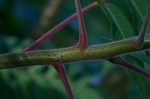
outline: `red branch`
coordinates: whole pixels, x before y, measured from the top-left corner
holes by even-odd
[[[67,24],[77,16],[77,13],[75,13],[69,17],[68,18],[64,20],[60,23],[50,30],[45,34],[38,39],[32,44],[23,50],[23,52],[25,52],[33,50],[37,48],[40,44],[51,36],[55,33],[61,28]],[[82,13],[83,13],[87,11],[88,11],[93,8],[97,5],[98,5],[98,2],[94,2],[90,4],[89,5],[82,9]]]
[[[85,28],[83,19],[81,10],[80,1],[81,0],[75,0],[75,2],[77,13],[78,22],[79,32],[79,41],[77,45],[77,47],[84,48],[88,47],[87,46],[87,38],[86,33],[87,35]]]
[[[67,78],[63,64],[61,61],[54,61],[56,62],[52,62],[54,63],[52,64],[58,73],[63,82],[68,94],[70,98],[70,99],[74,99],[73,93],[72,92],[68,81]]]
[[[127,61],[120,57],[115,57],[110,59],[109,60],[109,61],[115,64],[117,64],[130,69],[134,71],[147,77],[150,78],[150,73],[145,71],[138,67],[131,64]]]

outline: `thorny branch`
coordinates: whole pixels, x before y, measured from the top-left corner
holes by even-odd
[[[148,2],[148,9],[145,17],[145,21],[144,21],[138,36],[134,39],[133,40],[133,46],[137,49],[139,49],[143,47],[144,45],[144,43],[145,35],[149,26],[150,18],[150,0]],[[118,64],[122,66],[126,67],[139,73],[150,78],[150,73],[149,72],[145,72],[145,71],[131,64],[127,61],[120,57],[112,57],[114,58],[110,58],[109,61],[113,63]]]
[[[23,53],[15,54],[11,54],[1,55],[0,58],[0,68],[9,68],[8,65],[13,63],[13,68],[15,67],[14,65],[24,66],[28,65],[43,64],[52,64],[58,73],[62,80],[69,95],[70,99],[74,99],[69,83],[66,76],[65,70],[63,66],[63,62],[67,62],[71,61],[93,59],[103,58],[107,59],[111,62],[125,67],[135,71],[147,77],[150,77],[150,73],[143,70],[129,63],[125,60],[120,57],[115,55],[121,55],[125,53],[137,51],[150,48],[150,40],[145,40],[144,42],[146,32],[149,25],[150,17],[150,0],[149,2],[148,11],[144,22],[140,32],[138,36],[134,38],[129,39],[122,41],[115,42],[102,45],[87,47],[87,43],[86,32],[84,25],[84,22],[82,17],[82,13],[89,10],[94,7],[100,3],[100,1],[95,2],[93,3],[81,10],[80,2],[79,0],[75,0],[75,2],[77,13],[74,14],[56,26],[51,30],[47,32],[47,33],[37,40],[32,44],[30,46],[23,50]],[[49,51],[37,52],[38,51],[33,52],[31,51],[35,49],[36,48],[44,41],[50,36],[51,36],[62,27],[76,17],[76,15],[78,19],[79,31],[80,36],[79,37],[79,41],[76,47],[72,47],[67,49],[62,49]],[[107,0],[102,0],[103,3]],[[13,55],[14,59],[11,59]],[[115,53],[114,49],[115,50],[117,51]],[[120,46],[117,48],[115,47]],[[28,62],[28,63],[25,62],[29,61]],[[124,44],[126,45],[121,45]],[[32,52],[27,52],[30,51]]]

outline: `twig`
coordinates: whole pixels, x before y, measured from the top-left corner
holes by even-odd
[[[69,84],[65,71],[63,64],[61,61],[54,61],[52,64],[57,71],[59,75],[62,80],[67,91],[70,98],[70,99],[74,99],[74,97]]]
[[[87,47],[87,35],[86,37],[87,34],[85,28],[83,19],[82,15],[81,10],[80,0],[75,0],[76,9],[77,13],[78,22],[79,32],[79,41],[77,45],[77,47],[82,48],[83,48],[83,49]]]
[[[57,25],[52,29],[50,30],[45,34],[38,39],[32,44],[23,50],[23,52],[30,51],[36,49],[40,44],[51,36],[61,28],[64,26],[76,17],[78,15],[75,13],[69,17]],[[99,2],[95,2],[97,1],[94,2],[82,9],[82,13],[83,13],[93,8],[99,4]]]
[[[127,61],[120,57],[115,57],[110,59],[109,60],[109,61],[115,64],[118,64],[122,66],[130,69],[138,73],[150,78],[150,73],[143,70],[138,67],[131,64]]]

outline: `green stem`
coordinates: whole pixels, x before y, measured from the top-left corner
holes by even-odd
[[[83,50],[79,48],[72,47],[59,49],[46,50],[38,51],[24,52],[16,53],[12,53],[8,54],[0,55],[0,69],[5,68],[11,68],[27,66],[34,65],[48,65],[55,61],[55,60],[59,60],[63,62],[63,63],[79,61],[97,59],[108,59],[114,56],[122,55],[125,54],[140,51],[148,49],[150,49],[150,35],[146,35],[145,41],[144,42],[144,46],[142,49],[138,49],[138,51],[132,44],[132,40],[136,37],[123,40],[104,44],[96,45],[89,46],[87,49]]]

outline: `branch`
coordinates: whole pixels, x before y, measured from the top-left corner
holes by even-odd
[[[79,26],[81,31],[80,32],[81,36],[80,34],[80,38],[79,45],[81,42],[81,47],[82,45],[84,49],[87,45],[86,41],[85,43],[86,39],[87,38],[82,38],[87,36],[84,35],[86,34],[85,31],[83,24],[82,18],[81,17],[81,13],[82,13],[91,9],[97,5],[98,3],[99,5],[99,2],[95,2],[89,5],[83,9],[81,10],[83,11],[81,11],[79,3],[79,0],[77,3],[76,1],[77,11],[78,14],[76,14],[76,13],[71,16],[65,20],[63,21],[52,29],[53,30],[48,31],[46,34],[41,37],[28,47],[23,50],[23,52],[27,52],[33,50],[37,47],[50,36],[52,36],[57,31],[68,23],[72,20],[78,15]],[[52,63],[52,64],[59,74],[59,75],[61,78],[70,97],[70,99],[74,99],[74,97],[72,93],[71,89],[69,85],[69,83],[66,76],[64,66],[63,68],[63,64],[62,62],[58,60],[59,61],[54,60]]]
[[[109,59],[109,61],[115,64],[117,64],[130,69],[136,72],[138,72],[138,73],[150,78],[150,73],[143,70],[138,67],[131,64],[127,61],[120,57],[116,57]]]
[[[55,60],[59,60],[64,63],[71,62],[87,60],[98,59],[108,59],[112,57],[129,53],[145,50],[150,49],[150,34],[148,34],[145,39],[143,48],[137,50],[132,44],[133,39],[137,38],[136,37],[119,41],[117,41],[109,43],[97,45],[93,45],[88,47],[87,49],[83,50],[79,48],[72,47],[68,48],[57,49],[38,51],[32,51],[28,52],[12,53],[8,54],[0,55],[0,69],[7,68],[11,68],[27,66],[34,65],[48,65],[55,61]]]
[[[61,28],[67,24],[77,16],[77,13],[75,13],[60,23],[50,30],[45,34],[38,39],[32,44],[23,50],[23,52],[30,51],[36,49],[40,44],[51,36]],[[82,13],[83,13],[93,8],[99,4],[100,3],[96,1],[94,2],[82,9]]]
[[[77,13],[78,22],[79,32],[79,41],[77,45],[77,47],[82,48],[83,48],[83,49],[87,47],[87,38],[86,33],[87,35],[86,30],[84,25],[84,21],[82,15],[80,3],[80,0],[75,0],[75,2]]]
[[[74,99],[74,97],[69,84],[65,71],[63,64],[61,61],[54,61],[52,64],[57,71],[63,82],[68,94],[70,98],[70,99]]]
[[[52,23],[53,24],[54,19],[58,13],[58,12],[64,1],[62,0],[47,0],[47,2],[46,2],[44,10],[43,9],[41,17],[39,21],[39,22],[33,31],[31,35],[32,37],[32,38],[36,39],[42,35],[44,31],[48,29],[48,25],[49,27]]]

